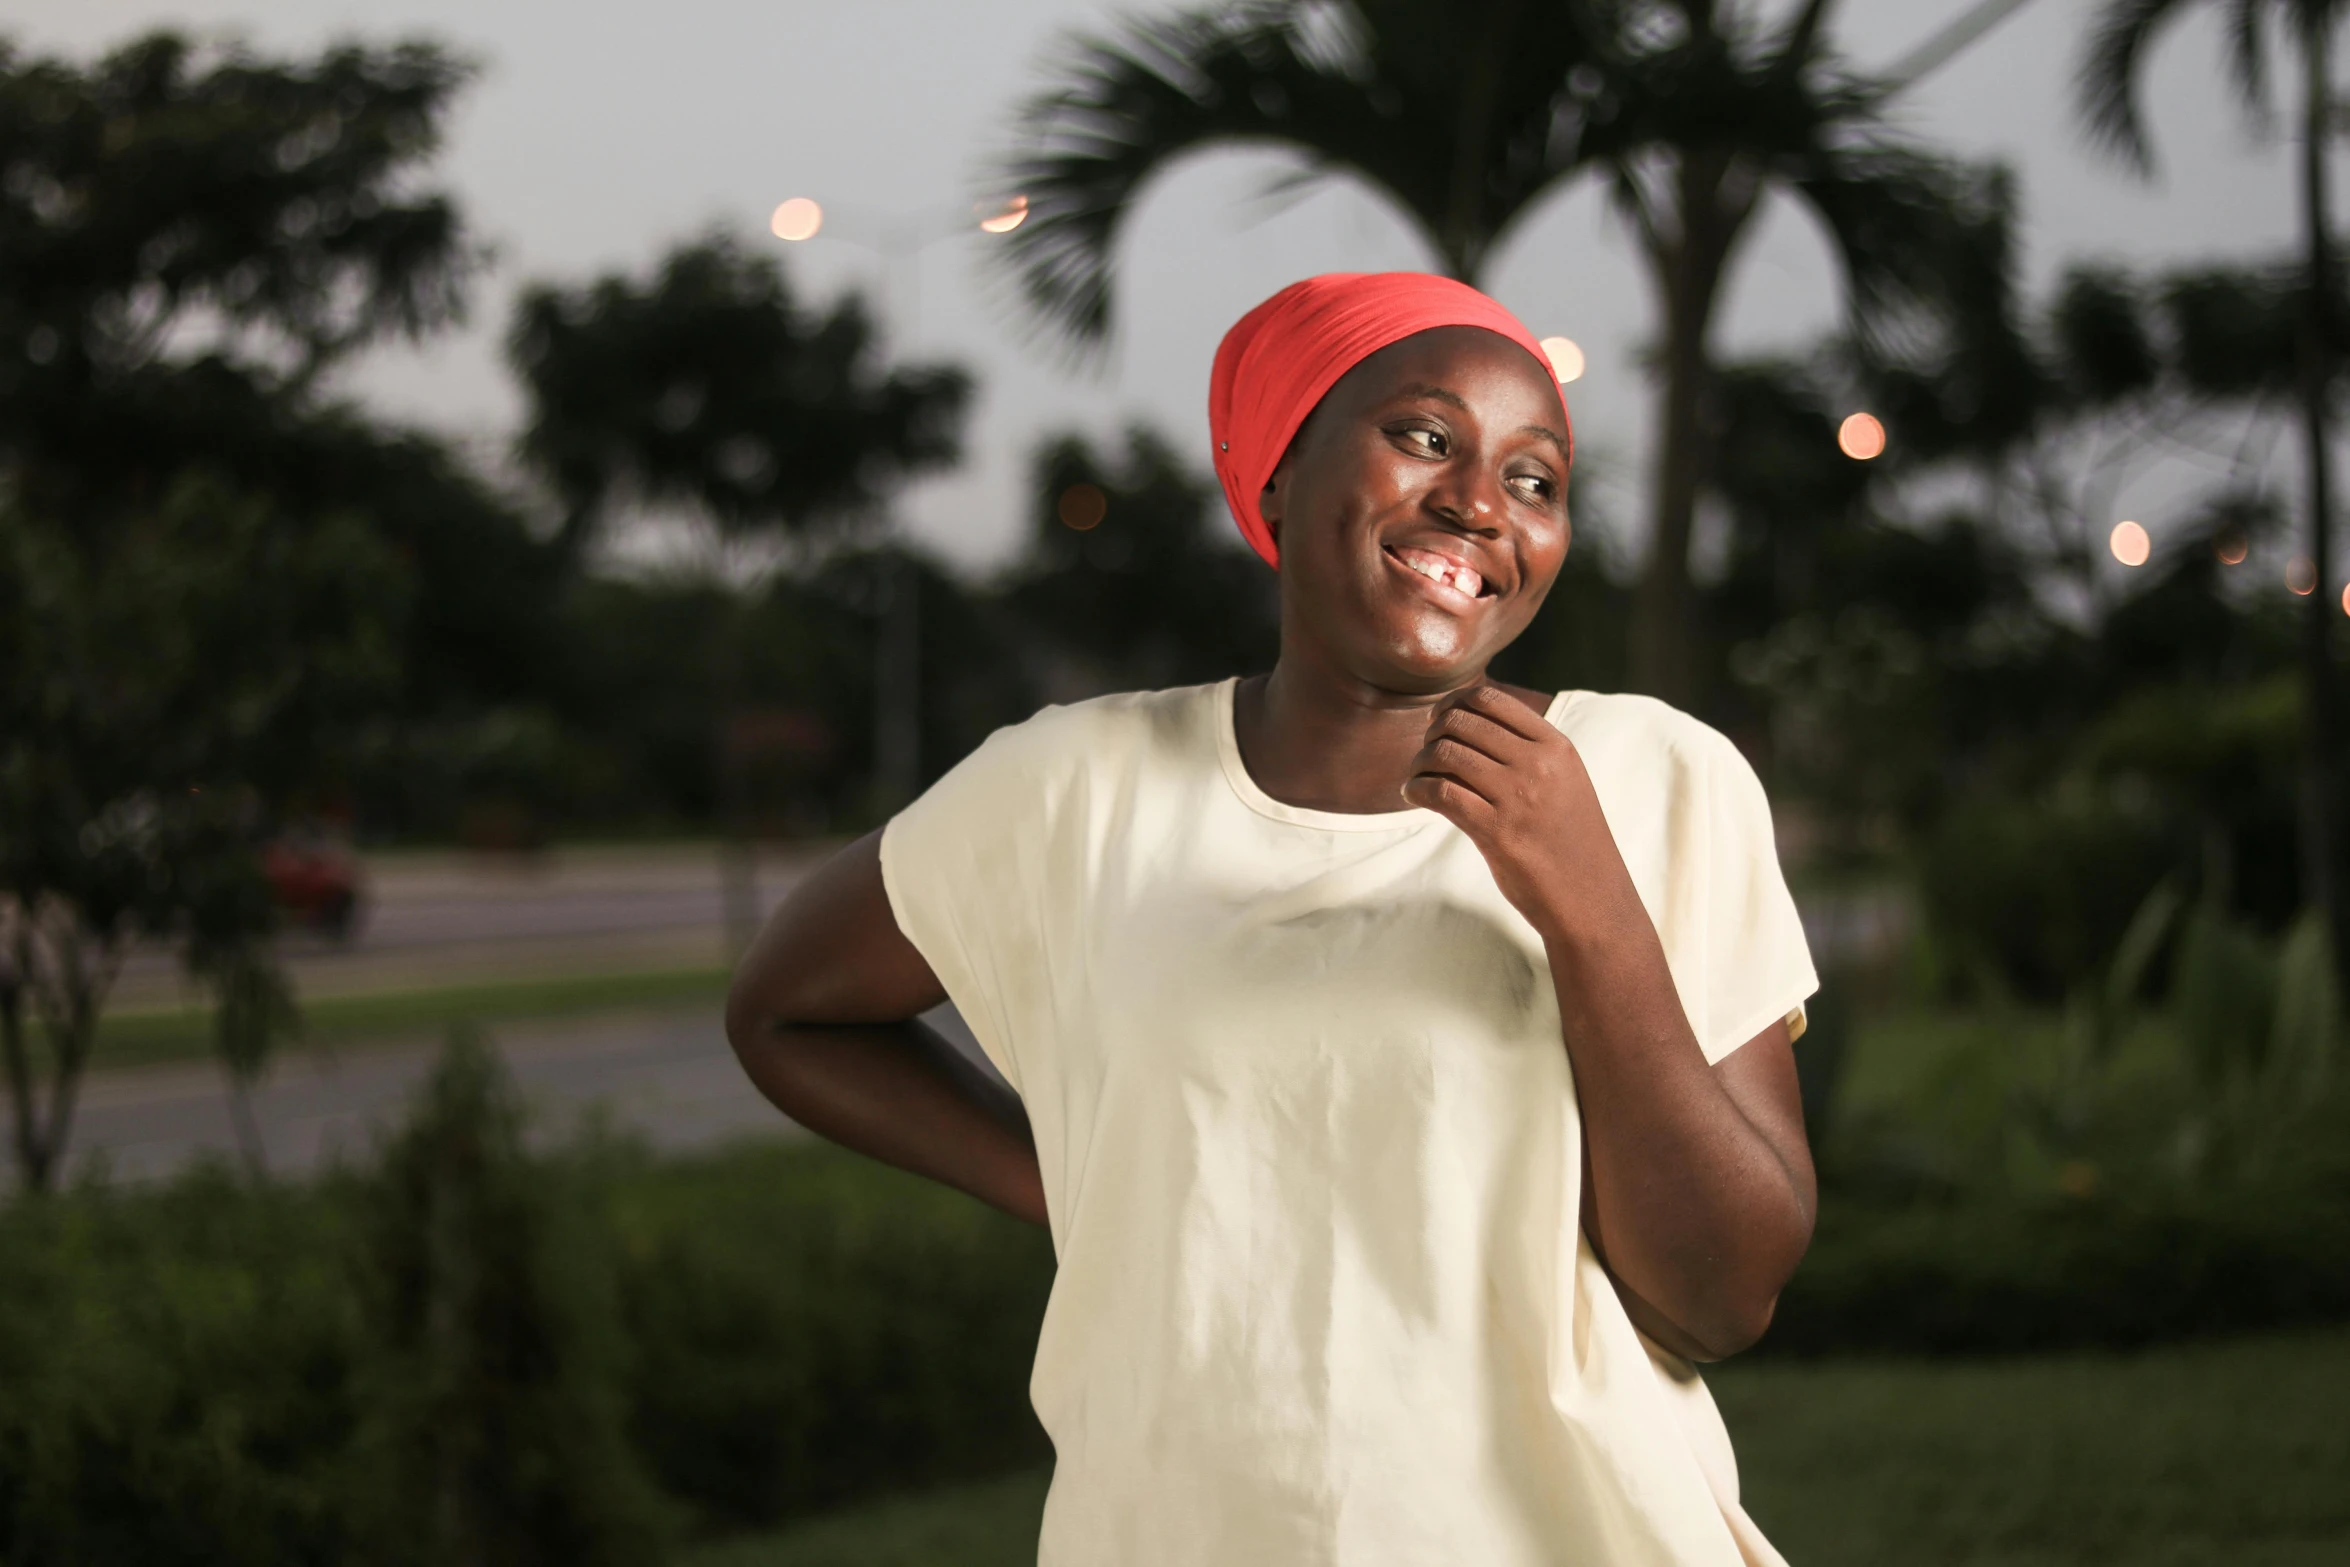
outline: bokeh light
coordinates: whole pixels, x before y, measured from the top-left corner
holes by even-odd
[[[1873,415],[1865,412],[1856,412],[1846,417],[1839,426],[1837,438],[1840,451],[1854,460],[1872,460],[1883,453],[1887,440],[1884,425]]]
[[[2297,595],[2306,596],[2313,592],[2316,585],[2316,575],[2314,565],[2308,557],[2296,556],[2287,565],[2285,576],[2286,586]]]
[[[778,239],[794,242],[803,241],[814,237],[822,227],[824,216],[822,207],[815,200],[804,197],[793,197],[782,202],[772,213],[770,227]]]
[[[1073,530],[1081,532],[1089,531],[1099,525],[1106,516],[1108,497],[1101,487],[1090,483],[1079,483],[1064,490],[1057,501],[1057,514],[1063,524]]]
[[[2249,545],[2248,537],[2240,533],[2230,532],[2222,534],[2215,539],[2213,545],[2215,556],[2222,564],[2232,566],[2240,564],[2247,558]]]
[[[1015,195],[980,219],[979,226],[983,231],[992,234],[1008,233],[1021,225],[1029,214],[1029,203],[1026,195]]]
[[[2126,567],[2142,567],[2151,557],[2151,540],[2148,532],[2138,521],[2126,520],[2116,524],[2109,537],[2109,547],[2114,558]]]
[[[1540,339],[1540,345],[1548,359],[1558,382],[1564,384],[1574,382],[1582,376],[1586,367],[1585,353],[1574,340],[1563,336],[1551,336]]]
[[[2350,584],[2346,584],[2342,597],[2342,607],[2346,616],[2350,616]]]

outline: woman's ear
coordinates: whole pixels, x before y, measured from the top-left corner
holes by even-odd
[[[1291,465],[1286,454],[1267,480],[1259,496],[1259,511],[1277,547],[1286,508],[1287,481]]]

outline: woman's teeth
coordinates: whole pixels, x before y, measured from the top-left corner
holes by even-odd
[[[1482,576],[1472,569],[1435,552],[1406,547],[1392,550],[1398,560],[1408,568],[1431,580],[1447,586],[1471,598],[1480,596],[1483,586]]]

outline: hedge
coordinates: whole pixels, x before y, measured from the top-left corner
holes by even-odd
[[[370,1324],[364,1226],[376,1193],[365,1176],[305,1187],[252,1187],[215,1168],[160,1190],[81,1189],[0,1212],[0,1564],[283,1564],[370,1559],[390,1499],[367,1432],[372,1397],[406,1367]],[[593,1222],[568,1227],[596,1248],[622,1338],[618,1388],[636,1461],[659,1483],[684,1531],[702,1533],[778,1522],[875,1490],[1036,1463],[1050,1452],[1026,1402],[1027,1369],[1052,1270],[1045,1238],[954,1195],[815,1146],[767,1143],[667,1165],[615,1151],[565,1162],[558,1183]]]
[[[1025,1399],[1028,1369],[1053,1267],[1045,1237],[957,1196],[821,1146],[773,1141],[666,1163],[623,1149],[564,1156],[547,1165],[547,1182],[576,1219],[561,1229],[581,1251],[558,1276],[606,1280],[569,1306],[603,1313],[615,1396],[633,1467],[659,1488],[672,1539],[768,1526],[877,1492],[1032,1465],[1050,1456]],[[386,1515],[383,1470],[366,1435],[388,1375],[405,1375],[369,1291],[368,1236],[386,1208],[382,1173],[349,1173],[309,1187],[252,1187],[216,1169],[157,1190],[82,1189],[0,1212],[0,1563],[281,1564],[365,1560]],[[1785,1298],[1765,1353],[1970,1352],[2134,1344],[2217,1331],[2350,1319],[2350,1153],[2298,1161],[2255,1182],[2041,1205],[1902,1202],[1830,1190],[1814,1252]]]

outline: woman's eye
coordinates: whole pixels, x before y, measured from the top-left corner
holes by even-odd
[[[1418,427],[1411,427],[1398,432],[1403,440],[1415,450],[1426,456],[1443,456],[1447,449],[1446,439],[1440,432]]]
[[[1537,502],[1546,502],[1553,493],[1553,487],[1548,479],[1538,475],[1517,475],[1509,481],[1526,497]]]

